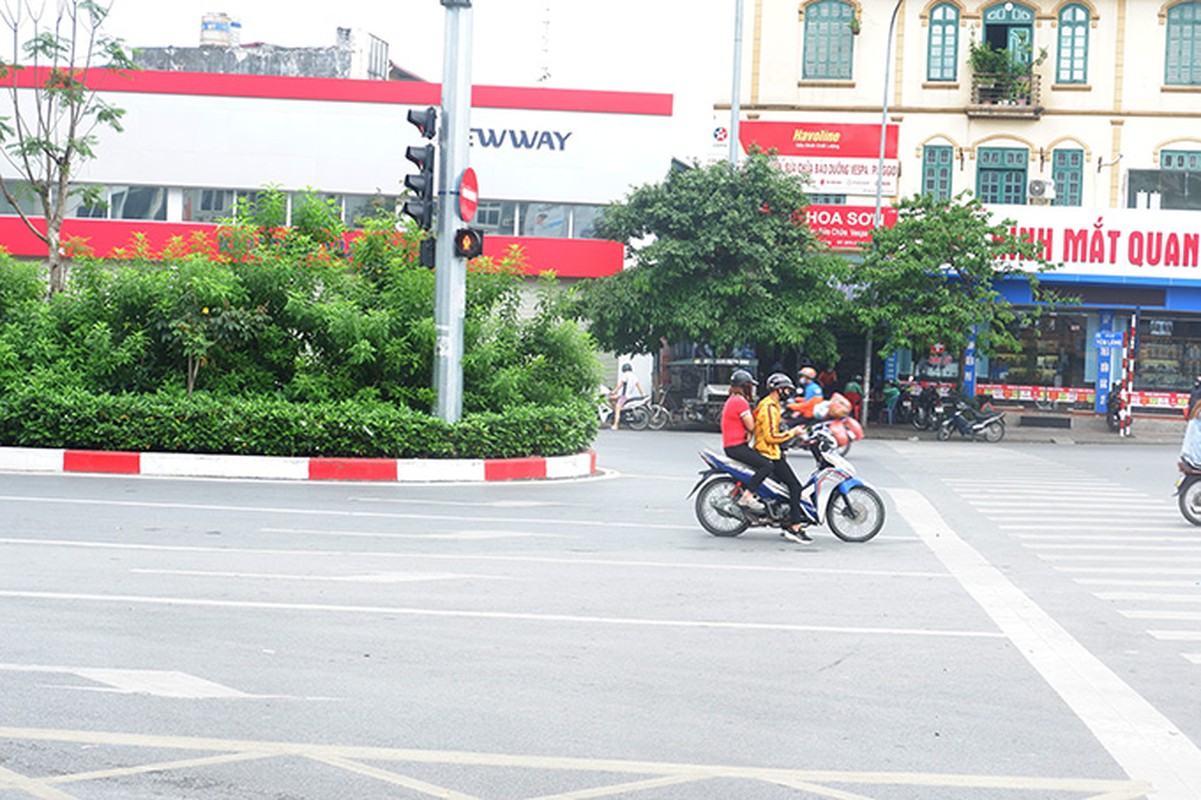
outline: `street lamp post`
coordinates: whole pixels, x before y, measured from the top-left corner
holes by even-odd
[[[882,226],[882,195],[883,173],[886,148],[886,139],[889,85],[891,74],[891,55],[895,26],[899,10],[905,0],[896,0],[890,19],[887,35],[884,79],[883,84],[876,187],[875,206],[873,221],[873,248],[874,246],[874,231]],[[866,424],[869,414],[869,399],[871,395],[872,377],[871,373],[873,349],[872,333],[869,329],[866,335],[863,400],[861,408],[861,424]]]

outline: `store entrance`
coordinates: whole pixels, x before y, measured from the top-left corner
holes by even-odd
[[[987,373],[989,381],[1002,384],[1015,384],[1048,387],[1085,387],[1085,361],[1087,329],[1086,316],[1081,314],[1047,313],[1040,316],[1022,316],[1013,332],[1021,344],[1021,352],[998,352],[989,360]]]

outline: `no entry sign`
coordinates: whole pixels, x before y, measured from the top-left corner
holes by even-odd
[[[463,171],[459,184],[459,211],[461,219],[467,223],[471,222],[478,207],[479,199],[479,193],[477,177],[473,169],[469,167]]]

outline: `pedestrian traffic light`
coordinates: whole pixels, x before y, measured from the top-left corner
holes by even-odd
[[[419,172],[404,176],[404,186],[413,191],[416,199],[408,200],[403,205],[404,212],[416,220],[421,228],[427,230],[432,229],[435,200],[435,185],[434,170],[435,148],[432,144],[421,146],[411,146],[406,149],[406,158],[417,165]]]
[[[406,158],[418,167],[418,173],[406,175],[403,184],[415,194],[414,199],[406,201],[403,206],[404,212],[416,220],[421,228],[427,230],[432,230],[436,194],[434,173],[436,148],[433,144],[419,145],[406,148]],[[408,112],[407,120],[416,127],[422,138],[433,139],[436,133],[437,115],[437,108],[432,105],[422,110],[413,109]]]
[[[455,232],[455,255],[469,259],[476,258],[483,254],[483,235],[479,230],[471,228],[461,228]]]

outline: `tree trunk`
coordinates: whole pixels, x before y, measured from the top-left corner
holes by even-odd
[[[864,371],[864,378],[862,390],[862,398],[860,414],[860,424],[866,427],[868,421],[872,382],[872,362],[873,338],[872,333],[869,329],[866,335]]]
[[[61,252],[61,217],[54,219],[47,215],[46,222],[47,246],[47,262],[49,269],[49,293],[53,295],[66,289],[68,261]]]

